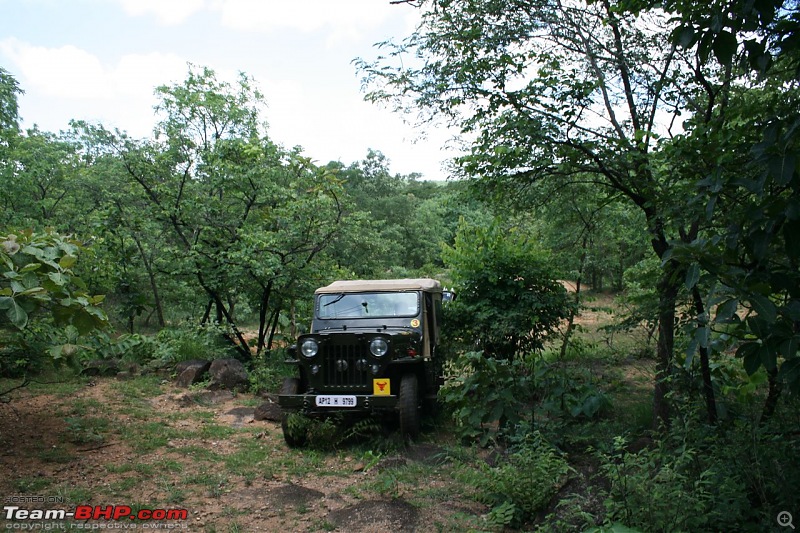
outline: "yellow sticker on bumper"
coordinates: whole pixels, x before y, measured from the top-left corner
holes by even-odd
[[[390,385],[390,379],[373,379],[373,394],[377,396],[387,396],[391,394]]]

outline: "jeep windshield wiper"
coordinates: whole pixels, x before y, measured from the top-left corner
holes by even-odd
[[[338,302],[344,298],[345,294],[341,292],[336,298],[331,301],[327,303],[323,304],[323,308],[334,304]]]

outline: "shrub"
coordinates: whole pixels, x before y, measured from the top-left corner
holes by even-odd
[[[277,391],[285,378],[294,376],[296,371],[294,367],[283,363],[285,356],[285,350],[274,350],[265,354],[265,356],[254,359],[249,372],[250,392],[256,394]]]
[[[460,356],[450,365],[449,376],[444,387],[440,388],[439,397],[451,412],[456,425],[455,430],[457,435],[464,440],[478,440],[483,447],[492,437],[503,436],[507,429],[529,420],[531,393],[529,373],[523,361],[517,360],[513,361],[499,360],[485,356],[479,352],[469,352]]]
[[[154,358],[164,363],[170,364],[193,359],[210,359],[234,357],[235,351],[232,345],[227,341],[219,327],[214,325],[196,325],[186,324],[176,327],[162,329],[156,336],[157,347],[154,354]]]
[[[550,416],[567,416],[572,418],[591,419],[599,416],[611,408],[611,402],[608,396],[591,381],[586,379],[579,371],[573,371],[561,365],[548,363],[542,358],[537,358],[534,373],[534,385],[537,397],[541,402],[541,410]]]
[[[534,242],[516,228],[508,228],[496,221],[488,227],[471,226],[461,221],[453,248],[446,248],[443,255],[451,272],[458,298],[447,307],[447,331],[466,345],[477,346],[486,354],[494,357],[511,359],[516,356],[542,347],[545,340],[555,332],[561,320],[568,317],[570,306],[564,287],[556,280],[556,274],[545,252],[536,246]]]
[[[480,499],[493,507],[487,518],[496,526],[518,525],[546,507],[550,501],[566,482],[570,468],[565,458],[559,453],[536,431],[523,436],[519,443],[512,447],[506,462],[492,468],[487,465],[482,466],[484,475],[479,481]]]
[[[774,527],[777,514],[796,505],[795,485],[800,473],[800,466],[794,458],[800,437],[780,425],[786,422],[778,420],[762,426],[743,421],[715,428],[700,425],[690,420],[682,425],[676,420],[670,434],[655,443],[655,447],[634,454],[626,452],[624,439],[617,438],[614,453],[601,456],[604,464],[600,468],[610,484],[609,497],[606,502],[609,518],[646,531],[662,532],[683,531],[764,531]]]

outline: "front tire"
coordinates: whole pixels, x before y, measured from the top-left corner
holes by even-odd
[[[420,417],[418,387],[418,380],[416,375],[412,374],[407,374],[402,377],[399,391],[398,400],[398,408],[401,434],[405,437],[413,440],[419,435],[420,429]]]
[[[292,427],[290,419],[294,413],[284,411],[281,416],[281,423],[284,439],[288,446],[293,448],[305,446],[307,438],[306,429],[305,425]],[[283,383],[280,390],[280,394],[285,395],[295,395],[299,393],[300,387],[300,380],[297,378],[286,378]]]

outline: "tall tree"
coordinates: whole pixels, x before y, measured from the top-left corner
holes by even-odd
[[[687,211],[680,198],[691,185],[684,177],[670,172],[657,158],[661,138],[669,136],[684,109],[696,110],[703,80],[724,83],[724,72],[704,72],[701,80],[696,75],[699,68],[668,39],[673,26],[658,9],[624,14],[609,0],[593,2],[549,0],[498,2],[487,0],[432,0],[423,2],[423,20],[416,32],[400,44],[384,43],[390,54],[374,63],[361,62],[370,101],[394,101],[400,109],[411,106],[445,117],[475,139],[471,153],[460,160],[463,171],[474,178],[487,196],[512,194],[544,179],[568,187],[573,182],[590,183],[625,197],[642,212],[654,253],[664,261],[659,285],[659,329],[657,374],[654,392],[654,411],[657,422],[669,422],[668,383],[674,348],[675,307],[684,274],[682,265],[669,257],[674,240],[693,240],[701,226],[697,216]],[[422,57],[422,64],[406,56]]]
[[[104,141],[118,159],[134,196],[117,198],[120,213],[135,209],[160,225],[160,254],[169,259],[171,274],[187,280],[204,295],[208,303],[204,320],[214,311],[216,320],[229,326],[243,357],[250,357],[250,346],[238,326],[235,311],[237,302],[247,300],[258,313],[260,322],[256,351],[263,350],[281,306],[280,291],[290,286],[336,233],[341,216],[340,183],[329,171],[318,168],[298,152],[287,152],[268,139],[258,118],[263,98],[244,74],[233,85],[219,80],[211,69],[191,68],[184,83],[159,88],[161,121],[156,129],[156,141],[137,141],[99,128],[91,132],[93,137]],[[136,242],[145,265],[152,245]]]
[[[774,412],[782,385],[788,383],[795,393],[800,392],[800,291],[800,194],[798,126],[800,122],[800,5],[797,1],[721,2],[715,0],[701,5],[680,1],[665,2],[665,6],[679,23],[672,40],[687,50],[699,65],[714,64],[735,76],[730,84],[711,94],[714,110],[709,120],[695,120],[678,141],[685,165],[698,169],[698,193],[693,200],[704,207],[707,219],[715,221],[713,231],[676,250],[691,267],[691,284],[698,317],[695,341],[702,356],[716,345],[707,341],[715,327],[725,327],[738,344],[737,352],[749,374],[764,366],[769,376],[769,391],[763,410],[766,419]],[[698,289],[701,279],[709,290],[705,299]],[[741,305],[748,311],[743,321],[735,311]],[[718,307],[714,317],[707,313],[713,305]],[[706,148],[701,159],[697,147]]]

